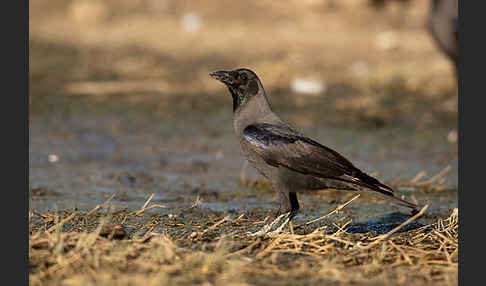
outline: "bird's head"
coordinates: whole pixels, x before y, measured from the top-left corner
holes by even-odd
[[[209,73],[210,76],[220,81],[225,84],[228,88],[233,98],[233,110],[235,111],[239,108],[243,107],[251,98],[258,94],[260,90],[264,91],[262,85],[257,75],[252,71],[248,69],[243,68],[230,71],[220,70]]]

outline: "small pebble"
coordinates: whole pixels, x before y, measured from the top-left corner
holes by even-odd
[[[456,130],[454,129],[452,130],[448,133],[447,138],[448,142],[452,143],[456,143],[458,138],[458,135]]]
[[[59,161],[59,156],[55,154],[49,154],[48,159],[49,162],[51,163],[55,163]]]
[[[194,32],[198,31],[201,27],[201,20],[199,15],[195,13],[191,12],[184,14],[181,20],[181,25],[184,30],[190,32]]]

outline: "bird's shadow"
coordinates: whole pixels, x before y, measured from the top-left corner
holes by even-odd
[[[346,228],[346,232],[351,233],[367,233],[372,231],[379,235],[387,233],[407,220],[411,217],[411,215],[398,212],[393,212],[382,217],[370,219],[366,221],[350,225]],[[396,231],[396,233],[406,232],[415,229],[425,226],[417,221],[413,221]]]

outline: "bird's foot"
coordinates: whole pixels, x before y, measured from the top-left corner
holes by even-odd
[[[282,223],[278,228],[273,231],[269,232],[268,235],[275,235],[281,233],[283,229],[289,222],[291,217],[291,212],[284,214],[285,217],[283,222]]]
[[[255,236],[259,236],[267,234],[270,235],[274,235],[280,233],[285,226],[287,225],[291,218],[291,212],[288,212],[277,217],[275,220],[268,224],[264,226],[258,231],[254,233],[250,233],[250,235]],[[279,227],[272,231],[271,230],[278,222],[282,221],[283,219],[283,221]]]

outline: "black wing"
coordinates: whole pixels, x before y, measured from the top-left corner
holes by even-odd
[[[381,183],[376,179],[364,173],[356,167],[344,157],[335,151],[321,144],[298,133],[287,126],[280,126],[264,123],[248,125],[243,131],[244,138],[263,159],[269,164],[276,167],[283,166],[303,174],[310,174],[318,177],[338,180],[366,187],[386,195],[392,195],[393,190],[389,187]]]

